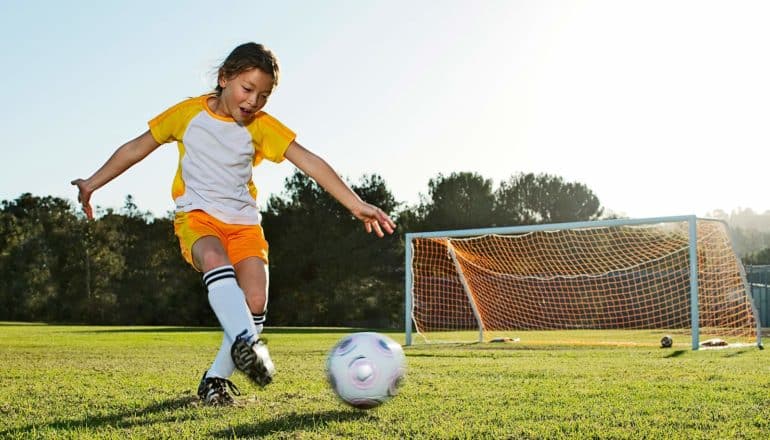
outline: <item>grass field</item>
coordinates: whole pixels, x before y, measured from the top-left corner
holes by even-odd
[[[21,439],[94,438],[166,438],[170,439],[265,438],[275,439],[382,438],[469,439],[492,438],[589,438],[770,439],[770,364],[767,350],[748,348],[691,351],[684,345],[665,350],[652,346],[566,345],[522,342],[511,344],[478,344],[405,347],[409,373],[399,396],[381,407],[366,412],[341,405],[324,382],[324,363],[327,350],[350,329],[310,329],[268,328],[266,333],[278,373],[274,383],[260,391],[238,374],[232,378],[242,391],[237,407],[215,408],[200,406],[195,395],[198,380],[220,345],[220,331],[209,328],[52,326],[0,322],[0,438]],[[552,333],[557,340],[570,340],[570,335]],[[403,343],[403,334],[393,333],[394,339]]]

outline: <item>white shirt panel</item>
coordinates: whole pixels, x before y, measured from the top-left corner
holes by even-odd
[[[256,201],[249,192],[248,185],[252,177],[252,161],[254,154],[254,147],[251,136],[247,129],[234,122],[218,120],[204,111],[194,117],[189,124],[183,138],[185,153],[181,160],[182,176],[185,183],[185,192],[175,200],[177,210],[185,211],[203,210],[223,222],[233,224],[259,224],[262,218],[256,207]]]

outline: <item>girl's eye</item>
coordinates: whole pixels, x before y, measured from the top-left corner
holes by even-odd
[[[251,92],[251,89],[247,87],[243,87],[243,90],[247,92]]]

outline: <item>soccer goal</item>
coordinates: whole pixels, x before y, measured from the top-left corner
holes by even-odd
[[[743,267],[732,246],[727,225],[720,221],[689,216],[639,219],[624,219],[406,234],[405,321],[406,345],[411,345],[415,331],[425,342],[465,342],[495,339],[514,340],[518,333],[535,335],[539,332],[563,331],[567,343],[595,330],[603,330],[621,343],[635,344],[634,338],[659,338],[664,334],[674,334],[675,343],[690,340],[692,349],[696,350],[704,338],[720,338],[732,344],[761,344],[761,327],[752,301]]]

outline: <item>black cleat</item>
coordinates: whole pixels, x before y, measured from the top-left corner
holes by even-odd
[[[259,339],[249,344],[245,336],[247,332],[244,330],[236,339],[231,348],[231,356],[235,366],[247,376],[255,383],[261,387],[265,386],[272,382],[273,376],[275,373],[275,368],[264,340]]]
[[[235,396],[241,395],[238,389],[230,380],[216,377],[206,377],[207,372],[204,372],[203,376],[199,385],[197,393],[202,402],[207,405],[218,406],[232,405],[234,400],[227,390],[228,387]]]

